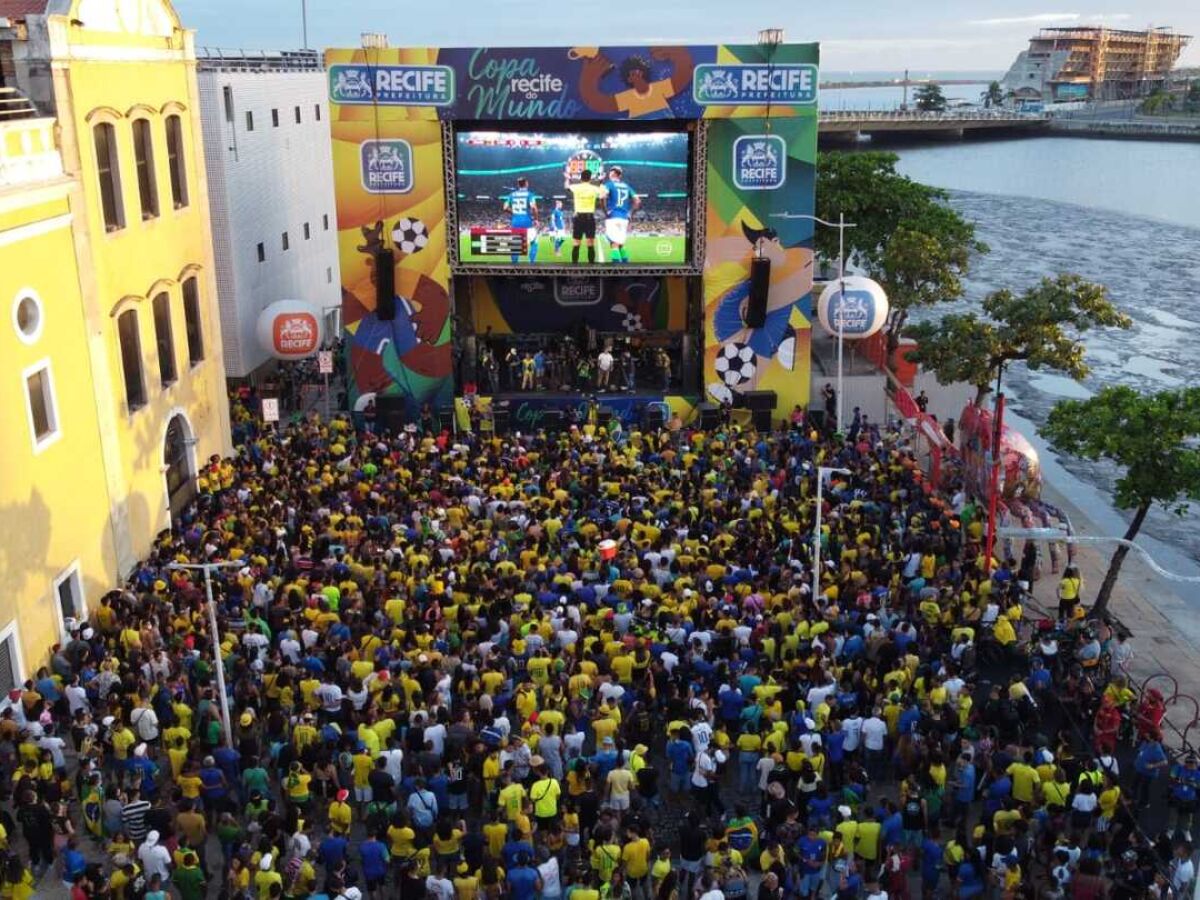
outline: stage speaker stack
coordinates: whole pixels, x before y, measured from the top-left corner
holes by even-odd
[[[394,272],[395,262],[393,250],[384,249],[376,252],[374,257],[375,269],[376,299],[376,308],[377,318],[382,321],[393,321],[396,316],[396,309],[394,283]]]
[[[666,423],[663,409],[657,405],[647,404],[643,410],[641,418],[641,426],[643,431],[656,431],[664,427]]]
[[[564,410],[558,409],[547,409],[542,416],[541,425],[547,432],[561,431],[564,429],[566,421],[566,414]]]
[[[492,414],[495,431],[498,434],[505,434],[509,432],[511,427],[511,413],[509,408],[505,406],[493,404]]]
[[[597,411],[597,425],[601,428],[607,428],[613,419],[614,413],[612,408],[601,405]]]
[[[402,431],[407,421],[405,402],[404,398],[392,396],[377,396],[375,403],[376,419],[376,426],[377,430],[398,434]]]
[[[753,426],[758,432],[767,432],[771,430],[773,423],[773,409],[769,408],[765,409],[753,409],[751,412],[751,418]]]
[[[764,257],[757,257],[751,260],[749,295],[747,301],[744,319],[746,326],[754,328],[764,327],[766,321],[767,305],[769,291],[771,264],[769,259]]]
[[[718,406],[712,403],[705,402],[700,404],[697,408],[699,414],[700,426],[702,430],[710,431],[715,430],[719,427],[720,419],[720,410]]]
[[[777,395],[775,391],[763,390],[758,390],[754,391],[748,391],[741,394],[742,399],[745,407],[753,411],[764,410],[774,410],[777,404]]]

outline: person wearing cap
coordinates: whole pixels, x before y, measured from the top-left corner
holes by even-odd
[[[274,854],[266,853],[259,860],[258,869],[253,878],[254,889],[258,900],[270,900],[273,891],[283,887],[283,881],[282,874],[276,870]]]
[[[331,833],[345,836],[349,835],[353,819],[352,809],[348,801],[350,792],[344,788],[337,791],[333,800],[329,803],[327,811],[327,820],[329,829]]]
[[[147,833],[146,838],[137,852],[142,869],[148,878],[158,875],[165,884],[171,877],[171,855],[167,848],[160,843],[160,833],[153,830]]]

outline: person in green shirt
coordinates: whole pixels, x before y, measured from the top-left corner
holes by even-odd
[[[189,851],[184,856],[182,865],[173,873],[172,879],[173,883],[180,894],[181,900],[204,900],[207,890],[207,883],[203,872],[200,868],[198,859],[195,853]]]
[[[242,783],[245,797],[257,789],[263,796],[268,796],[270,792],[270,780],[268,772],[261,765],[257,757],[253,757],[248,760],[248,767],[242,772]]]

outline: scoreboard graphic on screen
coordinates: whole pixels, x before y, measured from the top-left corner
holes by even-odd
[[[527,252],[527,235],[525,229],[492,229],[473,226],[470,230],[471,253],[482,256],[504,256],[521,255]]]

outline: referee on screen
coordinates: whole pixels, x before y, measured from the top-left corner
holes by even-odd
[[[574,205],[572,263],[578,263],[581,239],[587,241],[588,263],[594,263],[596,258],[595,241],[596,229],[595,210],[598,199],[604,195],[604,189],[592,183],[592,174],[586,167],[580,174],[580,182],[573,184],[567,182],[566,187],[572,192]]]

